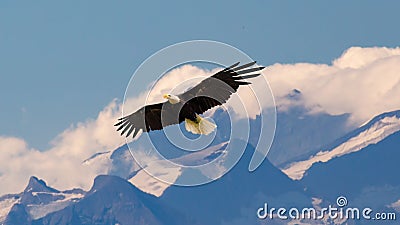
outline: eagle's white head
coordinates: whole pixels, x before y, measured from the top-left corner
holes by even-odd
[[[163,98],[168,99],[168,100],[171,104],[175,104],[180,102],[180,98],[177,96],[170,94],[165,94],[164,93]]]

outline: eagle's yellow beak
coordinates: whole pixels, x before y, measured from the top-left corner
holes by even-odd
[[[164,94],[163,97],[163,98],[168,99],[168,94]]]

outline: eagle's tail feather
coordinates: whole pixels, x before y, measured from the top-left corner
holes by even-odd
[[[196,123],[196,122],[189,119],[185,119],[185,126],[186,130],[190,132],[195,134],[199,134],[201,133],[199,129],[198,123]]]
[[[185,126],[186,130],[192,133],[197,134],[202,134],[207,135],[211,133],[216,129],[217,125],[214,123],[208,120],[197,115],[196,121],[188,120],[190,119],[185,119]]]
[[[199,115],[198,118],[200,118],[199,125],[199,129],[201,132],[201,134],[203,134],[207,135],[211,133],[216,129],[217,125],[214,123],[204,118],[201,118]]]

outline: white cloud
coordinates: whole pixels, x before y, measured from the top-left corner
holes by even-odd
[[[195,85],[205,78],[213,74],[216,70],[211,71],[202,69],[191,65],[184,65],[175,69],[174,69],[167,73],[159,80],[153,86],[149,96],[149,101],[156,101],[154,100],[163,101],[165,100],[162,97],[163,94],[171,93],[172,94],[178,94],[182,93],[187,89]]]
[[[92,183],[95,175],[107,173],[108,166],[100,165],[85,165],[81,162],[95,153],[106,149],[110,150],[124,143],[124,142],[115,131],[113,127],[115,120],[120,113],[119,111],[120,105],[113,101],[101,111],[96,119],[91,119],[71,127],[67,129],[54,140],[50,149],[43,151],[36,149],[30,148],[26,142],[22,139],[14,137],[8,137],[0,136],[0,162],[2,166],[0,168],[0,195],[7,193],[13,193],[21,191],[25,187],[30,176],[35,175],[45,180],[52,186],[62,189],[67,189],[75,187],[89,188]]]
[[[385,48],[361,48],[356,47],[348,49],[341,57],[333,61],[333,65],[301,63],[292,65],[275,64],[267,68],[264,72],[270,83],[278,106],[283,106],[293,104],[300,104],[310,109],[310,112],[317,112],[322,111],[332,115],[336,115],[346,113],[352,113],[350,123],[360,125],[374,116],[385,112],[400,109],[400,98],[395,97],[400,95],[400,48],[391,49]],[[286,96],[292,89],[299,89],[302,93],[301,101],[296,103],[287,100]]]
[[[291,65],[275,64],[266,68],[263,73],[271,85],[277,104],[282,109],[289,105],[296,104],[301,104],[309,108],[311,112],[323,111],[332,114],[352,113],[351,122],[355,124],[361,124],[375,115],[400,108],[400,77],[400,48],[391,49],[387,48],[350,48],[340,57],[333,61],[332,65],[301,63]],[[23,139],[12,137],[0,137],[0,181],[2,185],[0,189],[0,194],[22,191],[30,175],[36,175],[47,181],[49,185],[62,189],[77,187],[89,188],[95,176],[103,173],[107,173],[108,167],[103,164],[87,166],[82,164],[83,160],[98,152],[111,150],[124,143],[124,139],[115,131],[113,124],[121,114],[121,103],[113,101],[98,114],[97,118],[78,123],[70,127],[60,134],[52,142],[52,147],[47,150],[32,149]],[[176,91],[171,91],[176,85],[194,76],[199,77],[208,76],[215,72],[201,69],[190,65],[185,65],[170,72],[156,83],[148,99],[150,103],[163,101],[162,94],[167,93],[179,93],[200,80],[200,78],[181,86]],[[249,86],[239,89],[240,100],[238,95],[234,95],[226,106],[234,108],[237,117],[241,118],[247,116],[253,117],[261,111]],[[266,91],[263,77],[252,79],[252,87],[256,93],[264,93],[260,99],[264,107],[271,107],[272,99],[266,100],[265,95]],[[124,110],[127,114],[139,108],[145,100],[147,94],[143,93],[136,97],[127,100]],[[296,102],[288,100],[286,96],[294,89],[302,91],[302,98]],[[241,101],[245,104],[247,112],[237,106]]]
[[[358,69],[368,65],[375,61],[383,59],[397,55],[400,55],[400,47],[395,48],[377,47],[368,48],[356,47],[351,47],[343,53],[343,55],[337,59],[333,61],[333,66],[344,69],[349,68]]]

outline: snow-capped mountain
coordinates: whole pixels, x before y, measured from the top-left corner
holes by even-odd
[[[91,224],[116,224],[161,225],[198,224],[194,221],[186,218],[186,216],[166,206],[154,196],[146,194],[135,187],[125,180],[116,176],[101,175],[96,178],[90,191],[79,201],[64,208],[64,209],[51,213],[40,219],[32,222],[33,225],[61,225],[72,224],[76,225]]]
[[[338,196],[346,196],[349,207],[360,207],[358,208],[368,207],[377,212],[397,213],[397,218],[399,210],[398,205],[400,197],[400,176],[398,172],[398,166],[400,158],[400,152],[398,146],[400,146],[400,130],[390,135],[376,144],[371,144],[361,150],[332,159],[325,163],[320,162],[313,165],[307,172],[300,182],[305,186],[310,193],[333,203]],[[385,221],[385,224],[399,224],[395,221]],[[359,221],[355,224],[369,224],[368,221]]]
[[[295,89],[285,97],[284,101],[290,101],[289,106],[278,106],[277,111],[277,119],[275,135],[273,143],[267,157],[271,162],[271,163],[280,168],[284,168],[288,165],[300,159],[307,158],[323,147],[331,143],[356,128],[349,126],[348,122],[349,114],[336,115],[332,115],[322,112],[315,112],[311,113],[310,110],[298,103],[303,97],[300,90]]]
[[[46,185],[45,182],[35,177],[31,177],[28,185],[23,193],[15,195],[6,195],[0,198],[1,213],[2,219],[0,224],[9,225],[51,225],[55,224],[60,225],[75,224],[73,225],[94,224],[141,224],[162,225],[197,224],[194,220],[188,219],[182,214],[175,210],[171,209],[156,198],[141,191],[125,180],[116,176],[99,175],[94,181],[92,188],[87,192],[77,189],[66,191],[59,191]]]
[[[19,194],[7,195],[0,197],[0,223],[9,224],[21,224],[21,220],[31,221],[43,217],[52,212],[60,210],[77,201],[83,197],[85,193],[82,189],[76,189],[64,191],[59,191],[46,185],[44,181],[33,176],[30,179],[27,186],[23,192]]]
[[[400,130],[400,111],[391,112],[382,114],[374,118],[366,124],[359,128],[351,132],[347,135],[339,139],[326,148],[321,150],[307,159],[293,163],[283,170],[287,175],[293,179],[301,179],[310,167],[314,164],[320,162],[326,162],[334,158],[362,150],[369,145],[378,143],[390,135]]]
[[[121,177],[127,180],[140,189],[145,192],[159,197],[170,184],[160,182],[151,176],[139,166],[133,157],[127,145],[126,144],[111,152],[97,154],[84,161],[84,164],[102,163],[108,161],[112,166],[109,170],[109,175],[113,175]],[[226,152],[225,148],[228,142],[222,142],[222,143],[215,145],[201,151],[191,153],[191,154],[181,156],[170,160],[183,165],[195,165],[204,164],[209,162],[220,156],[223,156]],[[176,167],[172,167],[164,163],[164,160],[159,159],[155,159],[145,166],[147,170],[156,171],[157,169],[166,176],[178,178],[182,172],[182,168],[177,166]]]
[[[127,180],[143,191],[159,197],[163,194],[165,190],[171,186],[170,184],[164,182],[160,182],[159,179],[163,179],[167,177],[171,180],[171,176],[175,181],[179,179],[186,173],[185,169],[179,166],[175,166],[165,163],[164,160],[157,160],[147,165],[146,170],[141,169],[136,172],[133,176]],[[195,166],[205,164],[210,162],[213,160],[218,160],[218,162],[214,168],[215,170],[208,170],[202,171],[203,175],[211,177],[216,175],[215,171],[223,164],[223,161],[227,155],[227,149],[226,149],[228,142],[223,142],[223,143],[210,147],[204,150],[187,155],[176,158],[171,161],[179,165],[187,165]],[[158,175],[158,179],[155,178],[149,175],[147,171],[159,171]],[[214,174],[210,174],[209,175],[210,171]]]

